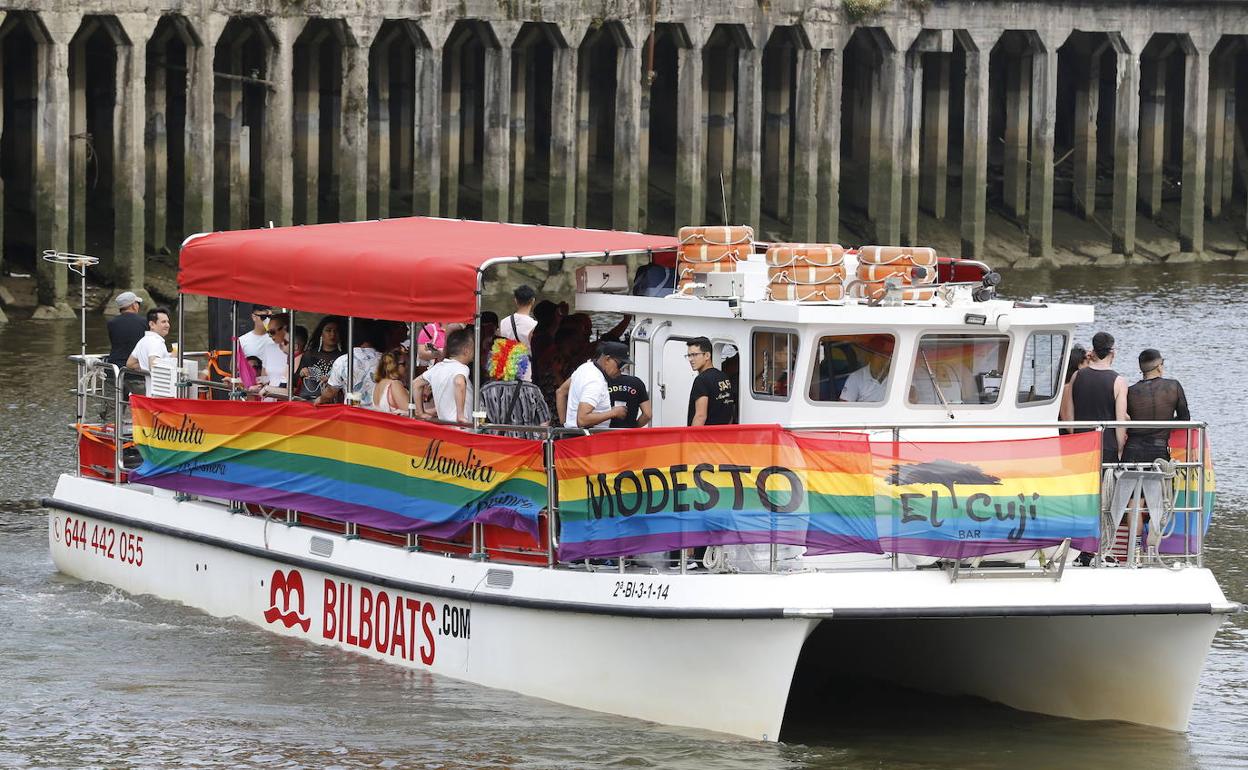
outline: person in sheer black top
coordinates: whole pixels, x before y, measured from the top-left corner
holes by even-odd
[[[1139,355],[1139,365],[1143,378],[1130,387],[1127,392],[1128,412],[1130,419],[1140,421],[1190,420],[1190,412],[1182,385],[1176,380],[1164,377],[1164,360],[1158,350],[1148,348]],[[1159,459],[1170,459],[1168,444],[1170,431],[1166,429],[1131,428],[1127,432],[1127,438],[1123,453],[1122,461],[1132,463],[1149,463]]]

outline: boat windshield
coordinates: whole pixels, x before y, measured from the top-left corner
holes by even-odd
[[[920,338],[909,393],[909,400],[911,404],[939,406],[977,404],[985,405],[994,404],[999,400],[1009,343],[1009,335],[928,334]]]

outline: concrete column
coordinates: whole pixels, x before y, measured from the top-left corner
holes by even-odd
[[[648,80],[648,70],[643,74],[641,57],[646,49],[638,49],[637,67],[632,76],[639,81],[638,140],[638,213],[636,231],[645,232],[649,231],[648,184],[650,165],[650,122],[652,106],[652,85]],[[640,35],[632,39],[643,39],[649,35]]]
[[[484,135],[482,183],[483,189],[483,219],[495,221],[509,221],[509,123],[511,80],[511,47],[504,46],[500,48],[486,48],[484,72]],[[509,40],[512,36],[500,36],[500,40]]]
[[[920,200],[922,207],[939,220],[944,219],[946,212],[947,190],[950,72],[950,54],[936,53],[929,56],[929,66],[924,69],[925,102],[924,109],[922,177],[920,181]]]
[[[587,49],[585,58],[577,56],[575,144],[576,159],[575,188],[575,223],[577,227],[586,227],[588,212],[588,187],[590,146],[592,138],[590,128],[590,69],[593,51]]]
[[[703,65],[704,49],[698,40],[693,46],[679,48],[677,53],[677,143],[675,206],[677,227],[700,224],[704,219],[706,207],[706,123],[703,105]]]
[[[1099,106],[1100,74],[1100,63],[1103,46],[1096,46],[1087,55],[1087,75],[1077,84],[1075,98],[1073,162],[1074,170],[1073,196],[1076,212],[1090,221],[1095,214],[1097,182],[1097,126]]]
[[[437,216],[441,206],[442,137],[442,72],[443,50],[441,46],[418,46],[415,51],[414,94],[413,113],[414,117],[413,132],[414,143],[413,174],[413,214]]]
[[[788,46],[781,46],[769,53],[774,65],[768,71],[768,82],[764,83],[764,128],[762,132],[762,146],[764,177],[762,181],[777,218],[784,222],[789,217],[790,191],[790,147],[793,117],[790,113],[790,95],[793,87],[791,73],[791,59],[795,54],[794,49]]]
[[[706,66],[715,68],[715,74],[723,77],[713,80],[708,72],[708,91],[706,97],[707,129],[707,150],[706,201],[708,221],[715,221],[722,217],[732,220],[731,205],[733,198],[733,151],[736,129],[734,118],[737,83],[737,51],[719,48],[709,54],[711,61]],[[719,82],[723,87],[711,89]]]
[[[1003,200],[1006,210],[1018,218],[1027,214],[1027,182],[1028,146],[1032,99],[1031,94],[1033,61],[1030,54],[1025,53],[1008,60],[1006,71],[1006,91],[1004,153],[1004,183]]]
[[[1057,74],[1059,36],[1051,33],[1033,33],[1037,49],[1032,55],[1031,156],[1028,220],[1029,255],[1033,258],[1047,258],[1052,254],[1053,236],[1054,136],[1056,110]]]
[[[1212,46],[1202,39],[1184,40],[1185,86],[1183,168],[1179,230],[1181,252],[1200,253],[1204,248],[1205,193],[1205,167],[1208,137],[1207,128],[1209,89],[1209,62]]]
[[[578,222],[578,194],[581,184],[578,180],[578,144],[577,139],[579,50],[574,46],[554,48],[552,60],[549,221],[553,225],[572,226]]]
[[[377,23],[353,18],[348,23],[350,30],[348,43],[343,50],[342,96],[341,103],[341,131],[338,138],[339,164],[339,220],[344,221],[360,221],[367,218],[368,172],[368,88],[369,50],[377,31]]]
[[[293,86],[302,90],[295,95],[294,136],[294,149],[296,161],[294,165],[294,181],[301,198],[302,224],[314,224],[319,222],[319,209],[321,117],[321,84],[322,50],[325,44],[323,34],[315,38],[310,37],[303,43],[300,53],[302,60],[301,67],[306,74],[306,80]]]
[[[452,218],[459,217],[459,189],[461,168],[463,112],[463,40],[447,40],[446,48],[449,53],[445,63],[448,68],[446,90],[443,96],[443,111],[445,118],[443,129],[442,158],[444,169],[444,186],[443,215]]]
[[[1241,53],[1240,46],[1234,46],[1232,51],[1228,52],[1225,76],[1225,111],[1219,118],[1224,122],[1223,135],[1223,155],[1224,161],[1221,167],[1223,176],[1222,185],[1222,200],[1224,205],[1229,204],[1234,197],[1235,177],[1235,148],[1237,107],[1236,102],[1236,81],[1237,73],[1236,62]]]
[[[75,54],[69,65],[73,69],[69,75],[68,114],[70,141],[69,149],[68,206],[68,248],[77,253],[84,253],[86,249],[86,188],[88,151],[86,69],[85,56]]]
[[[512,221],[522,222],[525,196],[525,171],[527,156],[527,132],[526,128],[529,87],[533,68],[533,57],[531,49],[513,49],[513,72],[510,101],[510,177],[509,206]]]
[[[40,14],[50,37],[37,41],[36,66],[38,73],[35,83],[38,95],[34,123],[35,173],[37,253],[44,249],[69,249],[70,96],[69,89],[69,42],[81,20],[81,14],[70,12]],[[75,315],[67,302],[67,272],[65,268],[36,258],[37,302],[34,318],[71,318]]]
[[[227,181],[226,188],[228,207],[226,226],[230,229],[245,228],[249,224],[250,160],[250,136],[248,127],[244,126],[243,84],[237,81],[229,80],[220,83],[220,89],[225,95],[225,115],[227,123],[226,150],[221,171]],[[229,52],[230,61],[229,70],[234,73],[242,72],[243,46],[236,42]]]
[[[842,66],[841,56],[843,41],[837,40],[831,48],[819,51],[819,69],[817,75],[817,142],[818,146],[817,215],[816,233],[820,242],[835,242],[839,237],[839,188],[841,131],[840,122]]]
[[[5,256],[3,247],[4,239],[4,213],[6,194],[3,183],[0,181],[0,275],[4,274],[4,266]],[[4,105],[4,83],[3,56],[0,55],[0,105]],[[0,326],[7,324],[8,319],[3,310],[4,301],[0,299]],[[0,27],[2,27],[8,12],[0,11]],[[33,72],[26,79],[33,85],[35,81],[35,73]],[[3,38],[0,38],[0,54],[3,53]],[[38,67],[32,66],[32,71]]]
[[[147,216],[145,238],[146,248],[156,252],[166,249],[168,173],[167,89],[168,85],[168,70],[163,63],[159,63],[147,72],[145,126],[146,151],[144,155]],[[169,40],[167,35],[160,44],[167,47]],[[191,52],[188,48],[188,58]]]
[[[902,164],[902,207],[900,244],[912,246],[918,245],[918,219],[920,176],[920,151],[922,135],[922,105],[924,74],[924,53],[917,47],[904,56],[905,68],[903,74],[904,87],[903,108],[903,129],[902,154],[899,159]]]
[[[224,17],[213,15],[197,28],[199,45],[187,47],[187,64],[186,129],[184,163],[185,173],[184,196],[184,229],[187,234],[207,232],[213,230],[214,186],[214,168],[213,159],[215,135],[214,116],[215,78],[213,74],[215,49],[226,22]]]
[[[264,125],[264,162],[265,218],[280,227],[293,224],[293,157],[291,153],[293,125],[292,121],[293,93],[293,43],[298,31],[306,21],[303,17],[275,18],[267,20],[276,38],[275,48],[270,52],[267,79],[274,85],[266,94]]]
[[[795,54],[796,59],[795,108],[793,119],[794,143],[792,217],[792,238],[796,241],[815,241],[817,234],[817,190],[819,150],[816,123],[818,111],[817,83],[819,64],[819,52],[808,49],[796,49]]]
[[[982,260],[987,256],[985,251],[988,131],[989,69],[990,51],[996,36],[977,36],[968,32],[959,32],[959,37],[965,52],[964,118],[961,187],[961,257]]]
[[[1218,59],[1210,61],[1207,133],[1207,168],[1206,205],[1210,217],[1215,218],[1220,217],[1224,198],[1223,193],[1226,138],[1226,122],[1227,88],[1232,72],[1228,64],[1233,57],[1224,55]]]
[[[386,218],[390,217],[391,173],[391,160],[392,156],[390,115],[391,109],[391,52],[396,36],[392,31],[384,38],[379,38],[373,45],[370,55],[369,89],[368,112],[368,165],[367,206],[369,218]]]
[[[894,50],[884,51],[875,103],[879,104],[879,122],[873,145],[871,168],[872,198],[875,204],[872,214],[875,242],[883,244],[900,244],[902,235],[902,180],[905,163],[903,148],[906,131],[906,97],[907,93],[906,52],[909,46],[903,41],[897,40]]]
[[[117,46],[116,71],[117,98],[114,107],[114,251],[116,270],[115,276],[121,285],[143,286],[145,274],[144,128],[146,65],[146,47],[158,20],[155,16],[145,14],[141,16],[120,16],[119,21],[131,44]]]
[[[639,49],[631,45],[623,45],[617,49],[616,70],[616,102],[615,106],[613,207],[612,220],[614,229],[636,231],[639,225],[641,169],[641,93]]]
[[[735,147],[736,151],[733,186],[732,209],[733,224],[752,225],[758,234],[761,223],[761,194],[760,147],[762,112],[761,73],[762,50],[759,46],[740,50],[738,55]]]
[[[1146,213],[1151,217],[1155,217],[1160,213],[1162,192],[1165,127],[1166,85],[1167,58],[1152,58],[1144,61],[1141,67],[1143,82],[1141,93],[1139,180],[1138,192]]]
[[[1114,35],[1110,40],[1115,49],[1116,83],[1115,102],[1114,171],[1111,234],[1113,252],[1127,256],[1134,254],[1137,201],[1137,163],[1139,159],[1140,81],[1140,52],[1144,43],[1143,39],[1129,43]]]

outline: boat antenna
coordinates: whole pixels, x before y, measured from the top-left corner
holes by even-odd
[[[47,249],[42,252],[42,259],[49,262],[66,266],[71,271],[80,276],[80,307],[79,311],[80,329],[80,352],[84,359],[86,355],[86,272],[87,268],[97,265],[100,261],[97,257],[86,255],[59,251],[55,249]]]
[[[724,177],[722,171],[719,174],[719,179],[721,191],[721,201],[723,216],[723,222],[726,227],[729,224],[728,215],[728,209],[726,201],[726,195]]]
[[[949,419],[953,420],[955,417],[947,400],[944,396],[942,391],[935,377],[933,370],[928,361],[925,351],[920,346],[919,354],[923,362],[928,377],[937,396],[945,410]]]

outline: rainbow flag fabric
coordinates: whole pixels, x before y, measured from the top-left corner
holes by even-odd
[[[1161,542],[1159,549],[1162,554],[1197,553],[1197,538],[1195,529],[1196,515],[1177,511],[1174,528]],[[1212,451],[1206,432],[1203,448],[1203,466],[1204,482],[1203,497],[1200,501],[1200,521],[1202,541],[1210,526],[1216,498],[1216,482],[1213,465]],[[1169,442],[1171,457],[1175,462],[1197,462],[1200,448],[1200,432],[1196,430],[1179,429],[1171,431]],[[1196,470],[1190,473],[1177,475],[1174,482],[1174,502],[1176,508],[1196,507],[1201,493],[1197,479]]]
[[[1074,549],[1095,551],[1098,545],[1100,510],[1100,437],[1096,432],[1030,439],[983,442],[872,442],[872,452],[880,543],[883,551],[939,557],[960,558],[1053,546],[1070,537]]]
[[[615,431],[559,441],[554,445],[561,524],[559,554],[565,560],[663,551],[711,545],[767,543],[800,545],[817,552],[878,552],[869,450],[866,435],[798,434],[765,424]]]
[[[131,397],[135,442],[145,462],[130,478],[137,482],[188,493],[285,508],[397,532],[414,532],[436,537],[455,537],[477,521],[538,534],[538,512],[545,507],[547,496],[541,442],[475,434],[452,428],[343,405],[317,406],[301,402],[266,403],[144,398]]]
[[[984,443],[912,442],[870,442],[865,435],[793,432],[762,425],[609,433],[557,442],[555,452],[561,523],[560,557],[567,560],[624,555],[712,545],[771,543],[805,546],[809,553],[890,552],[956,558],[1053,546],[1070,537],[1075,548],[1096,549],[1098,533],[1100,449],[1094,434]]]

